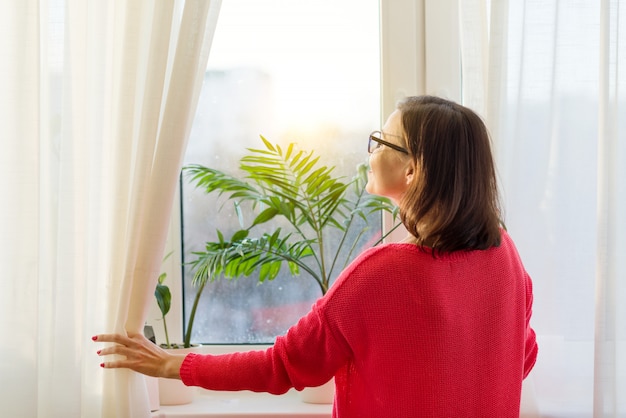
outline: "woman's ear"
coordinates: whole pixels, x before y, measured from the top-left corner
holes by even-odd
[[[414,163],[412,162],[410,163],[409,163],[406,169],[405,176],[406,184],[409,185],[413,180],[416,173],[416,169]]]

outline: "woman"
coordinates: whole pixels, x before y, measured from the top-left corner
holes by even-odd
[[[100,351],[99,355],[122,354],[127,359],[102,363],[103,368],[129,368],[148,375],[182,379],[184,383],[217,390],[247,390],[283,393],[289,389],[320,385],[335,376],[336,392],[333,417],[518,417],[522,382],[534,365],[537,354],[535,334],[529,324],[532,304],[532,284],[508,234],[501,228],[496,179],[488,133],[481,119],[471,110],[441,98],[422,96],[406,98],[390,116],[381,131],[373,133],[369,138],[370,165],[367,192],[392,198],[400,207],[402,220],[410,235],[401,243],[388,243],[366,250],[342,273],[328,293],[317,301],[309,313],[265,351],[217,356],[192,354],[177,356],[166,353],[140,335],[97,335],[95,341],[118,343]]]

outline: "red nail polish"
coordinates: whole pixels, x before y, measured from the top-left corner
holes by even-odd
[[[97,336],[93,336],[92,339],[93,341],[97,341],[98,337]]]
[[[100,367],[104,368],[106,366],[104,365],[106,364],[102,363],[101,362]]]
[[[101,352],[101,350],[98,350],[97,353],[99,356]]]

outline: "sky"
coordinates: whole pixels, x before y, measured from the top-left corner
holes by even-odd
[[[253,66],[271,74],[274,86],[274,106],[286,125],[303,129],[340,120],[344,126],[361,126],[365,123],[371,123],[371,115],[378,113],[379,103],[371,97],[378,97],[380,88],[379,80],[380,68],[379,51],[378,0],[223,0],[217,28],[208,63],[209,69],[223,69]]]

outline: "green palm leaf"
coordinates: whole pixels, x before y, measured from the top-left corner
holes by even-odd
[[[365,220],[374,213],[388,212],[397,217],[397,208],[386,198],[367,195],[364,190],[367,179],[367,170],[364,166],[358,168],[356,176],[349,182],[333,175],[334,168],[320,164],[320,157],[309,151],[297,150],[295,144],[290,144],[284,149],[262,138],[265,149],[248,149],[249,154],[241,158],[239,168],[244,174],[244,180],[220,171],[197,165],[191,165],[184,168],[189,180],[207,193],[216,193],[232,201],[243,228],[226,241],[221,231],[217,231],[218,241],[207,242],[203,251],[193,253],[195,258],[190,264],[194,271],[194,284],[202,285],[221,276],[228,278],[246,277],[256,272],[260,281],[273,280],[286,263],[292,276],[304,271],[317,281],[323,294],[327,291],[336,266],[343,268],[353,256],[360,238],[368,230],[367,223],[356,233],[356,237],[347,243],[347,238],[356,217]],[[250,234],[255,228],[278,217],[284,219],[289,225],[289,232],[277,227],[272,233],[264,233],[255,237]],[[341,235],[336,251],[328,258],[325,240],[330,230],[339,230]],[[257,211],[248,227],[244,225],[243,202],[251,203],[252,209]],[[346,259],[338,264],[340,255]]]

